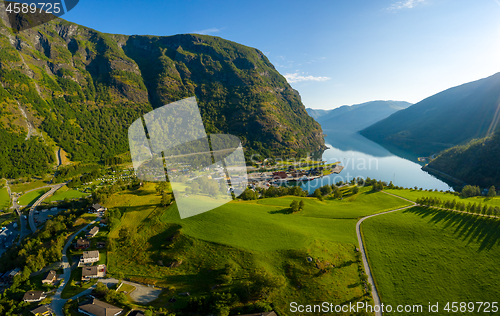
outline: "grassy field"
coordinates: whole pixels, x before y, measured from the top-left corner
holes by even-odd
[[[48,184],[45,182],[41,180],[37,180],[35,181],[11,185],[11,188],[12,192],[23,192],[38,188],[39,187],[47,186]]]
[[[30,205],[34,203],[44,194],[50,190],[47,188],[45,189],[41,189],[33,191],[32,191],[21,196],[18,200],[18,204],[21,205]]]
[[[61,201],[65,199],[65,198],[72,199],[78,199],[84,197],[88,195],[87,193],[83,193],[79,191],[71,189],[66,186],[64,186],[58,190],[51,196],[45,200],[46,202]]]
[[[0,210],[6,211],[9,208],[10,204],[10,198],[8,194],[8,191],[6,187],[0,189]]]
[[[87,282],[81,282],[82,274],[82,268],[76,268],[75,270],[71,271],[71,275],[70,279],[67,284],[64,288],[61,293],[61,298],[66,299],[70,298],[84,291],[89,288],[93,285],[97,283],[97,279],[92,279]]]
[[[495,206],[500,206],[500,196],[492,198],[486,197],[481,196],[477,197],[464,198],[450,193],[439,192],[433,191],[430,192],[411,189],[397,190],[385,189],[386,192],[394,194],[405,198],[414,201],[420,197],[428,197],[439,198],[442,200],[453,200],[462,202],[467,204],[469,203],[473,204],[475,203],[479,204],[480,203]]]
[[[383,304],[423,304],[425,309],[429,302],[439,302],[440,311],[439,315],[446,314],[443,310],[446,302],[496,302],[500,294],[498,284],[500,248],[500,221],[488,219],[472,215],[440,211],[433,209],[415,207],[407,210],[391,213],[368,219],[361,225],[372,270]],[[482,315],[482,313],[456,313],[454,315]]]
[[[108,252],[108,269],[111,274],[120,272],[132,280],[176,288],[171,293],[167,292],[154,303],[158,307],[163,307],[168,301],[168,295],[188,291],[193,295],[207,294],[218,283],[217,279],[226,264],[236,265],[235,280],[245,280],[249,278],[249,271],[262,268],[271,275],[283,277],[286,285],[271,298],[277,309],[286,314],[288,303],[293,300],[313,303],[327,301],[340,303],[361,300],[364,292],[359,275],[360,264],[355,251],[357,245],[355,226],[358,217],[383,211],[389,208],[396,208],[409,204],[400,199],[381,193],[373,193],[363,190],[356,196],[342,200],[326,200],[321,202],[314,198],[284,197],[250,201],[233,201],[209,212],[181,220],[175,203],[167,208],[158,207],[160,196],[155,193],[153,184],[136,191],[125,191],[112,196],[105,206],[109,208],[118,208],[122,213],[121,226],[108,234],[115,242],[115,250]],[[294,214],[285,214],[293,199],[306,202],[304,211]],[[134,237],[128,242],[121,240],[118,235],[121,228],[131,229]],[[173,308],[184,307],[188,298],[180,297]],[[167,266],[174,262],[182,262],[179,267],[173,268]],[[307,257],[313,258],[313,262],[308,262]]]

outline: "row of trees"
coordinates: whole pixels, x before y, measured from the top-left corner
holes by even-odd
[[[477,203],[466,203],[454,200],[441,200],[440,198],[426,197],[416,199],[416,203],[422,205],[439,207],[477,214],[495,216],[500,216],[500,208],[485,204]]]
[[[480,196],[483,194],[478,186],[467,185],[462,188],[461,192],[461,196],[466,197]],[[494,197],[497,195],[496,190],[494,185],[492,185],[489,189],[487,195],[489,197]]]
[[[279,197],[289,195],[293,196],[304,197],[308,195],[308,192],[303,190],[302,188],[297,186],[291,187],[285,187],[283,186],[277,187],[272,186],[267,189],[258,188],[254,190],[246,188],[239,197],[244,200],[254,200],[258,199],[260,194],[264,198],[268,198]]]

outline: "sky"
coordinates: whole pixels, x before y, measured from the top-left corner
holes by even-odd
[[[415,103],[445,89],[492,75],[500,71],[500,0],[341,0],[318,1],[204,0],[135,1],[125,0],[82,0],[73,10],[63,16],[64,19],[108,33],[168,36],[176,34],[193,33],[213,35],[259,49],[266,55],[276,68],[301,95],[304,106],[319,109],[330,109],[343,105],[350,105],[376,100],[397,100]]]

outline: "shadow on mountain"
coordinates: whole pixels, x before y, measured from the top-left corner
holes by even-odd
[[[449,230],[453,229],[456,236],[469,243],[478,243],[479,247],[478,251],[489,250],[498,244],[500,240],[500,221],[481,216],[459,213],[450,211],[446,211],[429,208],[419,207],[414,207],[404,211],[404,213],[410,213],[415,214],[425,219],[428,219],[430,223],[436,224],[441,223],[445,224],[444,229]]]
[[[388,150],[376,143],[368,139],[356,132],[352,131],[336,130],[332,130],[324,129],[323,132],[328,135],[325,138],[325,143],[330,145],[333,147],[343,151],[355,151],[360,152],[376,157],[387,157],[393,155]]]

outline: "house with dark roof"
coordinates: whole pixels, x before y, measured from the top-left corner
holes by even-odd
[[[15,276],[21,273],[21,269],[20,268],[16,268],[14,269],[9,271],[4,274],[3,278],[10,282],[11,281],[12,281]]]
[[[90,241],[86,239],[80,238],[76,241],[75,249],[86,249],[90,247]]]
[[[32,314],[36,316],[51,316],[52,314],[52,312],[47,306],[43,305],[44,306],[39,306],[31,311]]]
[[[82,267],[82,281],[89,281],[90,279],[97,278],[101,278],[105,277],[106,273],[106,265],[102,264],[103,265],[92,266],[86,267]]]
[[[286,172],[284,171],[279,171],[277,172],[273,172],[273,179],[286,179],[288,176]]]
[[[79,266],[90,263],[91,264],[99,261],[99,251],[95,250],[91,251],[84,251],[81,258],[79,262]]]
[[[95,213],[99,212],[104,211],[107,209],[105,208],[101,205],[96,203],[97,204],[93,204],[89,209],[90,212]]]
[[[93,227],[86,235],[87,238],[92,238],[96,236],[99,231],[99,227],[97,226]]]
[[[121,314],[123,310],[117,307],[107,303],[101,301],[94,298],[94,299],[86,302],[79,306],[78,310],[79,312],[89,316],[115,316]]]
[[[46,298],[46,296],[45,292],[41,291],[29,291],[24,294],[23,299],[24,302],[37,302],[42,300]]]
[[[50,270],[47,274],[45,278],[43,279],[42,280],[42,284],[52,284],[57,280],[57,276],[55,271],[54,270]]]

